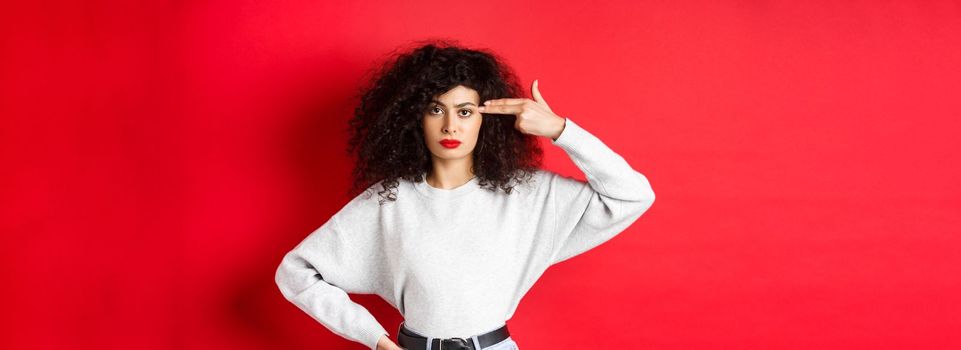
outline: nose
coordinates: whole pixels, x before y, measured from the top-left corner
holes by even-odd
[[[454,134],[456,131],[456,118],[454,118],[450,116],[446,117],[444,122],[442,132],[445,133],[450,134]]]

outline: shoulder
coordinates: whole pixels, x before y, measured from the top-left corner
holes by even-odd
[[[545,183],[549,182],[554,177],[558,175],[558,174],[550,170],[540,168],[535,171],[534,178],[535,188],[539,188]]]
[[[586,180],[581,180],[573,176],[561,174],[550,170],[543,169],[538,172],[537,176],[539,183],[537,187],[537,191],[543,193],[551,193],[572,191],[577,192],[584,190],[585,188],[589,188],[589,184]]]
[[[527,173],[515,173],[515,176],[511,179],[509,184],[512,188],[510,196],[514,196],[516,195],[522,197],[536,193],[545,186],[544,185],[550,181],[553,174],[551,171],[540,168],[536,168],[536,169],[525,171]],[[500,195],[506,195],[505,193],[501,192]]]
[[[383,190],[382,185],[382,181],[378,181],[367,188],[349,200],[338,212],[334,214],[337,220],[348,225],[364,222],[369,222],[378,216],[384,206],[390,205],[391,201],[385,201],[382,206],[380,201],[382,197],[379,193]]]
[[[571,182],[584,182],[572,176],[566,175],[561,174],[551,170],[543,169],[539,169],[536,176],[541,184],[548,184],[558,182],[570,183]]]
[[[560,174],[551,170],[540,168],[535,169],[537,170],[532,171],[529,179],[523,180],[515,184],[515,189],[522,193],[536,195],[539,193],[542,195],[545,193],[554,191],[560,182],[560,186],[570,185],[571,182],[576,181],[572,178]]]

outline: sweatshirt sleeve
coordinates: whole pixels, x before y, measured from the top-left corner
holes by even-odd
[[[382,335],[389,335],[383,326],[362,306],[350,300],[347,293],[369,294],[377,288],[378,281],[382,278],[376,268],[380,255],[375,253],[379,242],[373,232],[346,231],[342,228],[336,215],[313,232],[284,256],[275,275],[275,281],[284,297],[335,334],[347,339],[363,344],[373,350]]]
[[[552,173],[548,179],[550,200],[555,211],[551,264],[555,264],[587,251],[609,240],[627,228],[652,206],[655,195],[647,178],[629,165],[624,158],[617,154],[596,137],[566,117],[565,128],[553,144],[562,148],[585,175],[587,182]]]

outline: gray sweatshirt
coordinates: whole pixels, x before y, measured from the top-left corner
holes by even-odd
[[[532,182],[519,184],[511,194],[490,191],[479,186],[477,177],[454,189],[438,189],[424,182],[399,181],[396,201],[378,205],[380,183],[375,184],[353,199],[284,256],[276,272],[275,280],[284,297],[335,334],[375,349],[379,337],[390,334],[365,308],[349,299],[348,294],[377,294],[404,315],[405,326],[418,333],[437,338],[466,337],[496,329],[511,318],[521,299],[548,267],[589,250],[607,241],[627,228],[652,206],[655,196],[647,179],[596,137],[567,118],[565,128],[552,144],[561,147],[585,175],[587,183],[539,168]]]

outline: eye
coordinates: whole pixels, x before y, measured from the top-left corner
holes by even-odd
[[[443,110],[437,106],[433,106],[430,111],[431,111],[431,114],[441,114],[437,112],[435,112],[439,110],[442,114]]]
[[[466,112],[468,113],[461,116],[467,117],[473,114],[473,111],[470,109],[463,109],[459,111],[462,112]]]

